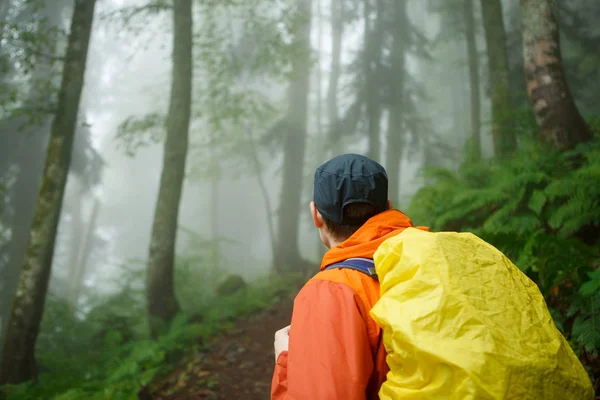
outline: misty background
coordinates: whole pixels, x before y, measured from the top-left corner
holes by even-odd
[[[554,48],[569,99],[552,98],[549,90],[537,101],[527,89],[535,79],[525,73],[534,46],[539,24],[529,23],[526,0],[293,0],[192,1],[192,70],[189,139],[180,201],[170,206],[178,211],[175,251],[166,250],[166,264],[152,259],[153,224],[162,226],[157,208],[166,142],[174,102],[175,36],[179,31],[174,22],[174,7],[188,0],[104,0],[94,3],[87,56],[70,161],[55,164],[68,171],[56,235],[39,228],[45,204],[43,170],[51,162],[52,136],[62,87],[71,77],[61,77],[68,51],[71,26],[77,26],[74,10],[85,9],[82,0],[5,0],[0,3],[0,323],[4,350],[14,343],[28,347],[24,369],[39,370],[56,381],[56,393],[76,385],[65,377],[70,374],[83,382],[103,382],[98,372],[80,372],[79,364],[107,362],[97,369],[111,372],[110,362],[130,355],[139,341],[161,337],[146,325],[155,313],[147,303],[152,296],[176,299],[174,309],[161,316],[169,324],[180,310],[203,332],[184,333],[195,338],[218,334],[222,322],[281,301],[282,286],[289,291],[316,272],[325,251],[309,214],[314,170],[330,158],[341,153],[360,153],[379,161],[390,173],[390,199],[418,225],[429,225],[435,230],[470,230],[499,247],[541,287],[560,327],[592,365],[597,365],[600,329],[593,317],[596,295],[576,294],[574,289],[595,281],[600,242],[595,163],[600,95],[600,25],[600,2],[581,0],[557,1],[558,43]],[[31,320],[8,335],[11,316],[18,321],[20,298],[34,305]],[[155,348],[153,365],[164,365],[172,342],[189,343],[179,337]],[[548,169],[548,165],[574,167],[572,176]],[[551,138],[554,126],[563,129],[565,144]],[[116,346],[114,358],[102,355],[104,346]],[[145,361],[135,360],[135,372],[146,371]],[[151,279],[165,282],[163,288],[149,288]],[[550,7],[550,0],[535,0],[535,7]],[[30,261],[45,254],[53,256],[46,262]],[[559,105],[547,113],[540,104]],[[51,373],[66,370],[62,380]],[[22,372],[23,377],[38,376],[37,372]],[[44,273],[50,273],[46,294]],[[66,362],[77,353],[77,362]]]

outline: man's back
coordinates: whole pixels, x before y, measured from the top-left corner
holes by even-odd
[[[273,380],[272,399],[377,399],[379,389],[385,378],[388,370],[380,329],[368,313],[379,298],[379,283],[376,279],[356,270],[335,268],[323,271],[328,266],[355,257],[371,258],[378,247],[384,240],[398,234],[407,227],[413,226],[410,220],[396,209],[374,216],[346,241],[328,251],[322,261],[321,271],[307,283],[296,297],[290,331],[289,350],[280,356]]]

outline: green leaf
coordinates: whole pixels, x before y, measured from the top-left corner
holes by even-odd
[[[542,190],[534,190],[533,194],[532,194],[528,204],[529,209],[536,213],[539,217],[543,208],[547,201],[547,198],[545,194]]]

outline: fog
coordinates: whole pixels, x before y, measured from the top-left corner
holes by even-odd
[[[131,260],[143,260],[147,258],[151,227],[161,169],[162,143],[151,143],[139,149],[134,156],[128,156],[116,136],[119,125],[130,116],[141,116],[167,109],[171,50],[167,16],[149,16],[146,25],[162,27],[155,32],[132,32],[123,28],[121,23],[107,19],[94,22],[83,99],[86,120],[90,124],[94,146],[106,164],[103,171],[102,182],[85,200],[90,202],[92,196],[97,196],[101,203],[98,219],[98,229],[109,242],[100,261],[90,267],[86,277],[87,289],[102,291],[109,290],[123,265]],[[219,202],[217,209],[218,235],[234,241],[223,249],[226,254],[220,267],[227,271],[238,273],[250,280],[266,273],[271,269],[271,246],[267,230],[264,201],[253,176],[237,177],[226,172],[217,187]],[[209,238],[211,234],[211,185],[208,179],[188,179],[185,184],[180,210],[179,224]],[[317,234],[309,220],[308,205],[312,190],[312,173],[329,155],[322,156],[318,159],[310,152],[320,146],[316,133],[316,110],[313,104],[309,117],[309,138],[303,204],[300,229],[300,244],[303,254],[316,262],[318,254]],[[319,27],[314,24],[311,33],[312,46],[321,63],[322,99],[326,96],[331,48],[331,29],[325,22],[330,6],[324,2],[320,7],[323,20],[319,39]],[[418,171],[422,162],[418,153],[402,161],[402,194],[406,200],[419,188]],[[278,201],[280,157],[264,151],[261,160],[266,169],[263,179],[267,182],[272,205]],[[346,67],[351,63],[362,42],[361,26],[356,22],[344,37],[342,63]],[[452,119],[449,105],[453,103],[451,93],[430,96],[441,104],[428,107],[427,114]],[[107,1],[99,4],[96,13],[101,16],[135,2]],[[365,153],[367,139],[350,138],[344,146],[344,152]],[[407,61],[411,74],[428,68],[427,64],[411,56]],[[64,218],[59,229],[63,234],[57,246],[68,246],[67,222]],[[434,19],[427,22],[428,36],[435,37],[439,23]],[[274,101],[284,96],[285,87],[279,86],[269,94]],[[466,67],[460,64],[461,57],[451,61],[456,76]],[[424,12],[418,4],[413,4],[411,15],[423,18]],[[351,97],[339,96],[340,109],[350,106]],[[180,250],[185,247],[186,235],[180,233],[177,244]],[[348,87],[352,81],[352,76],[343,76],[340,87]],[[310,80],[313,87],[317,79],[315,70]],[[71,178],[66,196],[74,190]],[[310,100],[315,101],[317,94],[313,88]],[[188,171],[195,161],[189,156]],[[448,69],[433,66],[434,70],[443,71]],[[446,76],[437,78],[443,81],[452,79]],[[192,131],[192,135],[207,135]],[[134,3],[144,5],[143,0]]]
[[[40,376],[52,383],[58,375],[75,376],[82,388],[91,380],[109,382],[118,357],[136,357],[135,345],[151,339],[157,368],[173,355],[173,338],[157,344],[168,326],[197,345],[236,319],[271,306],[290,307],[284,295],[317,273],[326,249],[310,214],[315,169],[342,153],[360,153],[382,164],[389,175],[389,199],[417,225],[429,225],[435,230],[473,231],[506,253],[511,260],[525,260],[523,270],[540,287],[564,336],[570,338],[574,315],[586,324],[594,310],[573,314],[570,305],[588,304],[571,293],[598,267],[598,192],[594,186],[600,90],[598,3],[583,0],[535,2],[540,8],[556,4],[550,13],[531,12],[533,2],[502,0],[85,0],[8,0],[0,2],[0,338],[0,384],[25,382]],[[552,28],[544,37],[527,17],[540,14]],[[595,346],[585,342],[589,336],[574,333],[570,339],[584,353]],[[72,388],[62,381],[49,391],[56,395]],[[534,55],[552,50],[547,66]],[[565,260],[567,252],[543,253],[572,247],[577,252]],[[144,373],[149,367],[137,358],[132,363]],[[80,365],[103,371],[95,376]]]

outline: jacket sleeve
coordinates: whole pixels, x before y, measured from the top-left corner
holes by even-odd
[[[373,371],[373,361],[365,322],[366,312],[358,295],[346,284],[322,280],[314,280],[302,289],[295,300],[290,331],[289,351],[280,353],[272,383],[271,400],[365,400],[368,383]]]

